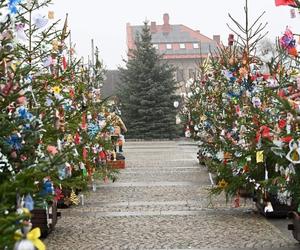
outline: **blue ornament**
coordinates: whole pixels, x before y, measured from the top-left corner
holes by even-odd
[[[41,192],[40,193],[42,196],[54,194],[54,190],[53,183],[48,179],[44,181],[43,188]]]
[[[65,166],[63,165],[59,167],[58,170],[58,175],[60,180],[64,180],[66,177],[66,173]]]
[[[29,112],[28,112],[27,108],[26,108],[23,106],[22,106],[18,108],[18,114],[20,118],[25,120],[29,120],[29,121],[33,119],[33,115]]]
[[[10,136],[6,139],[6,141],[10,146],[12,149],[19,150],[22,148],[22,137],[17,135],[18,134],[14,134]]]
[[[93,123],[89,123],[88,126],[88,134],[90,138],[91,136],[91,138],[96,136],[100,130],[99,126],[97,124]]]
[[[17,14],[18,11],[17,6],[17,5],[21,3],[22,0],[9,0],[8,5],[9,10],[11,14]]]
[[[30,211],[34,209],[34,202],[30,194],[27,194],[24,200],[24,207],[28,209]]]

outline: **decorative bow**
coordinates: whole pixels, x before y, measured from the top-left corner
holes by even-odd
[[[41,233],[40,228],[35,228],[31,230],[26,236],[26,238],[32,242],[35,247],[39,250],[46,250],[46,247],[43,242],[39,239],[41,235]]]

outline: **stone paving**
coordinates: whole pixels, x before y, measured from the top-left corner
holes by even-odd
[[[125,147],[126,169],[121,171],[119,180],[114,183],[104,184],[99,182],[96,191],[86,195],[84,206],[80,205],[69,209],[61,210],[62,217],[58,222],[55,229],[45,241],[49,250],[86,249],[207,249],[299,249],[299,245],[292,237],[290,233],[283,230],[270,221],[253,211],[253,203],[249,200],[241,200],[241,208],[233,208],[233,201],[226,201],[224,196],[209,198],[208,195],[210,184],[206,169],[198,165],[196,157],[197,148],[193,143],[186,141],[162,142],[128,142]],[[283,221],[284,229],[287,223]]]

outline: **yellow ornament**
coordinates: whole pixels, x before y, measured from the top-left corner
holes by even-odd
[[[61,92],[61,88],[58,86],[54,86],[53,88],[52,86],[52,90],[55,94],[59,94]]]
[[[57,40],[53,40],[52,43],[52,50],[55,52],[59,50],[59,42]]]
[[[223,178],[222,180],[218,182],[218,188],[222,188],[223,189],[227,187],[228,185],[228,184]]]
[[[54,19],[54,11],[48,11],[48,19]]]
[[[70,200],[72,204],[77,205],[79,204],[79,199],[73,190],[72,191],[70,196]]]
[[[264,151],[257,151],[256,156],[256,162],[259,163],[263,162],[264,158],[264,153],[263,155]]]

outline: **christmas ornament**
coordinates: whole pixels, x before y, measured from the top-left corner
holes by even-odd
[[[73,190],[72,191],[70,196],[70,200],[72,204],[77,205],[79,204],[79,199]]]
[[[54,19],[54,11],[48,11],[48,19],[51,19],[49,20]]]
[[[22,0],[9,0],[8,3],[8,7],[11,15],[12,14],[17,14],[18,10],[18,8],[17,8],[19,4],[20,4]]]
[[[30,211],[34,209],[34,202],[30,194],[27,194],[24,200],[24,207],[28,209]]]
[[[218,182],[218,188],[225,189],[228,185],[228,184],[223,178],[222,180]]]
[[[286,159],[293,163],[293,164],[297,164],[300,163],[300,145],[299,141],[294,141],[294,139],[290,141],[289,144],[290,151],[289,152],[286,156]]]
[[[15,29],[16,33],[16,37],[18,41],[23,42],[27,41],[28,39],[25,33],[24,29],[25,25],[22,23],[18,23],[20,24],[16,24]]]
[[[257,151],[256,154],[256,162],[259,163],[263,162],[264,160],[264,151]]]
[[[56,155],[58,152],[57,148],[55,146],[49,145],[47,147],[47,152],[51,154],[52,155]]]
[[[40,193],[44,196],[45,195],[50,195],[48,194],[53,195],[54,193],[54,189],[52,181],[51,182],[50,177],[45,177],[43,180],[43,184],[42,189]]]
[[[36,250],[36,249],[32,241],[26,239],[22,239],[24,240],[21,240],[15,243],[14,250]]]
[[[55,194],[54,199],[56,201],[58,201],[64,198],[64,195],[61,189],[60,188],[56,188],[55,190]]]
[[[274,212],[273,206],[272,206],[271,202],[267,202],[267,204],[264,209],[264,211],[265,213],[270,212]]]
[[[40,14],[39,14],[33,18],[33,22],[36,27],[36,28],[40,29],[43,28],[47,25],[48,21],[48,19],[47,19]]]
[[[17,133],[15,134],[14,134],[10,136],[6,139],[6,141],[10,146],[11,148],[16,150],[19,151],[22,147],[22,138],[21,134]]]
[[[296,4],[294,0],[275,0],[275,4],[276,6],[285,5],[296,6]]]

